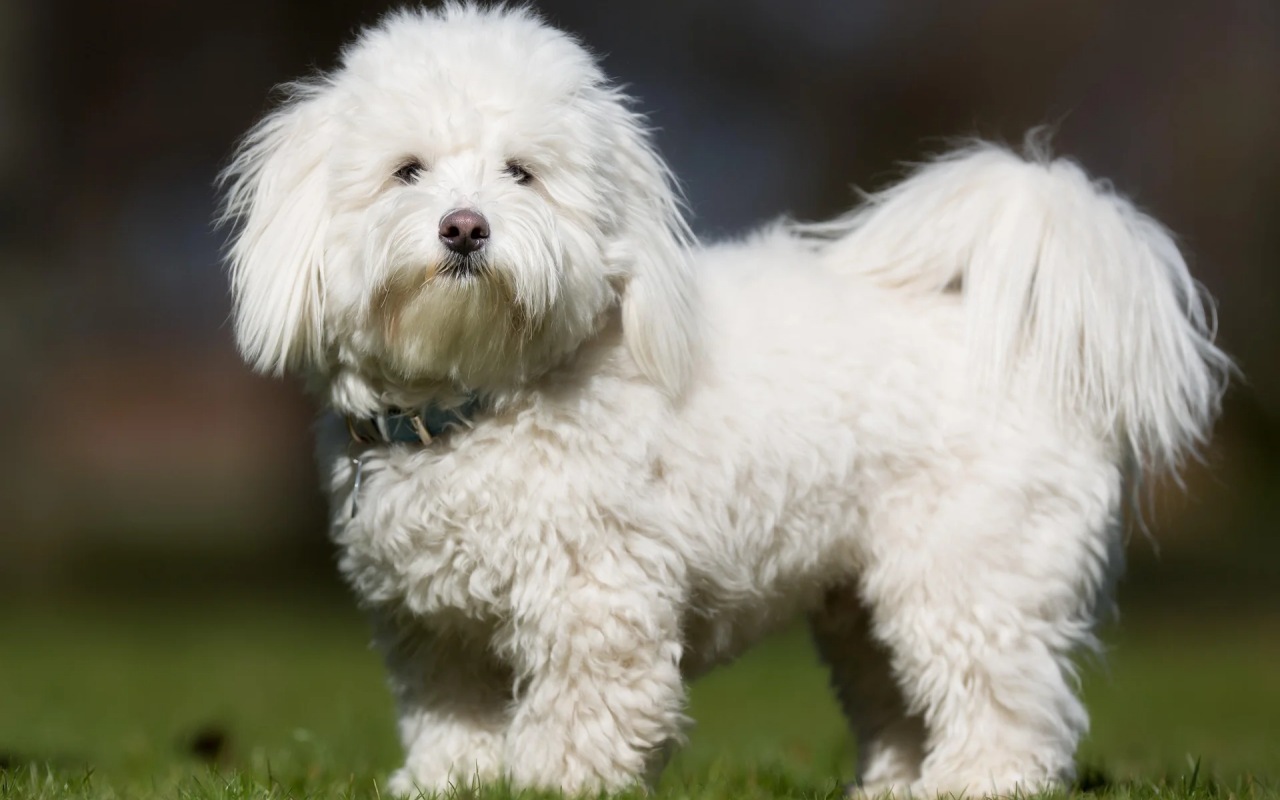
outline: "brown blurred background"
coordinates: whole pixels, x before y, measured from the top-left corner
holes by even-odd
[[[255,377],[239,364],[230,340],[213,182],[238,136],[265,110],[272,85],[334,63],[339,45],[391,4],[350,0],[226,0],[219,2],[8,0],[0,9],[0,409],[0,597],[46,598],[123,591],[157,594],[335,586],[310,456],[310,408],[297,385]],[[1032,125],[1056,124],[1056,148],[1116,184],[1178,233],[1199,277],[1219,300],[1221,340],[1247,376],[1233,388],[1207,463],[1188,471],[1189,501],[1162,491],[1150,523],[1155,538],[1131,537],[1132,574],[1121,599],[1182,614],[1280,611],[1280,374],[1280,271],[1280,4],[1272,0],[870,0],[864,1],[546,0],[537,4],[553,23],[581,35],[660,127],[658,142],[688,192],[695,229],[707,236],[730,234],[783,213],[815,219],[847,207],[854,185],[871,189],[894,177],[896,164],[942,148],[946,137],[976,134],[1017,142]]]

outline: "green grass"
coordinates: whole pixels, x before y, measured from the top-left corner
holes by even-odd
[[[0,798],[372,798],[399,756],[380,664],[367,647],[364,623],[347,604],[300,596],[291,601],[187,601],[8,606],[0,616]],[[1253,621],[1230,627],[1210,623],[1136,618],[1108,634],[1111,652],[1106,666],[1087,664],[1082,674],[1095,725],[1080,754],[1087,773],[1085,788],[1104,798],[1280,797],[1280,625]],[[690,711],[698,723],[687,747],[671,764],[656,795],[660,798],[836,798],[853,772],[852,746],[803,631],[793,631],[763,645],[738,664],[696,685]],[[512,794],[500,788],[483,791],[483,798],[506,798]],[[192,751],[197,737],[204,737],[205,758]]]

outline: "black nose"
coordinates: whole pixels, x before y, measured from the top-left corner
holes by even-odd
[[[441,242],[453,252],[465,255],[478,250],[484,246],[490,234],[488,223],[484,216],[475,210],[467,209],[460,209],[449,212],[440,220],[439,233]]]

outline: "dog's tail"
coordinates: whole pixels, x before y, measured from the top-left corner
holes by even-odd
[[[901,184],[869,197],[863,206],[830,223],[801,227],[801,234],[824,238],[818,252],[834,269],[859,271],[882,284],[922,293],[959,292],[963,304],[972,372],[981,379],[1005,382],[1030,380],[1058,404],[1059,412],[1097,434],[1126,445],[1145,467],[1174,469],[1206,439],[1232,368],[1230,359],[1213,344],[1216,322],[1211,301],[1191,277],[1174,241],[1162,227],[1105,184],[1091,181],[1075,162],[1052,159],[1033,141],[1026,159],[997,146],[977,144],[923,165]]]

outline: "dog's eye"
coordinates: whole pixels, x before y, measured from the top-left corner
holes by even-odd
[[[520,185],[527,185],[532,181],[533,177],[526,167],[515,161],[510,161],[506,163],[505,173],[513,178]]]
[[[394,173],[394,177],[402,183],[407,184],[414,182],[423,170],[425,169],[422,163],[416,159],[411,159],[399,167]]]

